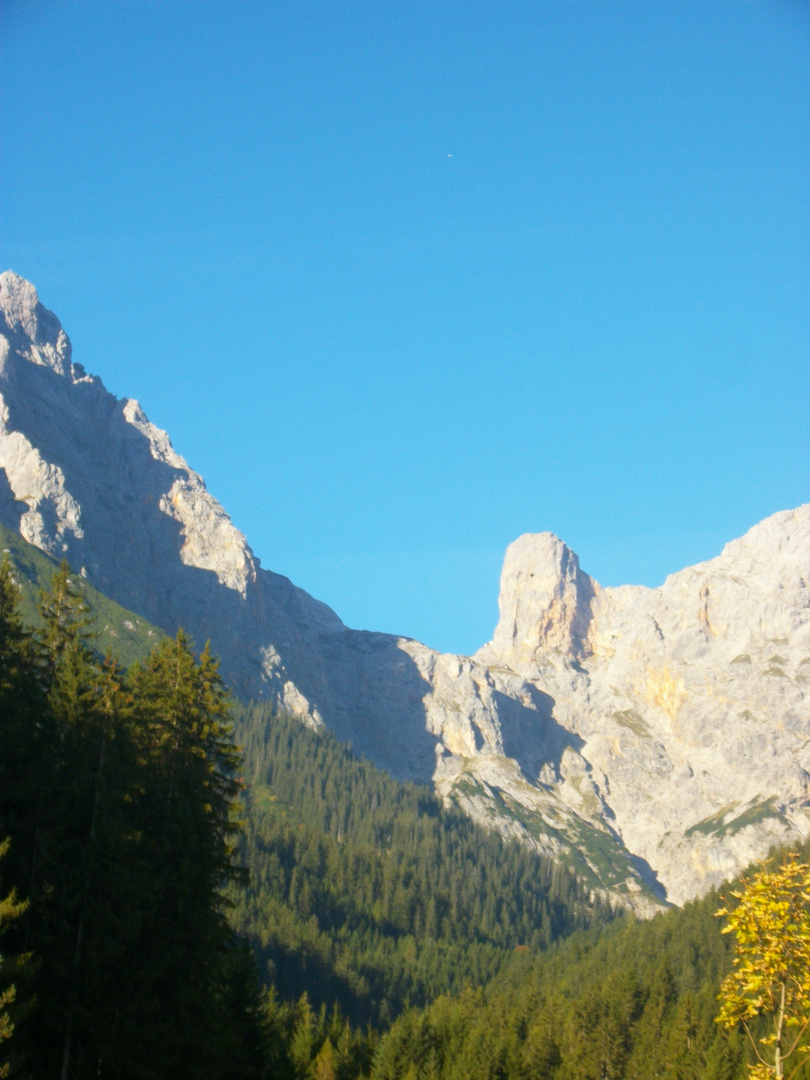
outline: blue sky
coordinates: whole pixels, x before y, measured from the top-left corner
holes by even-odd
[[[411,635],[445,651],[471,652],[492,635],[503,550],[521,532],[550,530],[562,537],[601,584],[660,584],[668,573],[708,557],[766,515],[810,500],[810,5],[800,0],[600,0],[340,2],[336,0],[4,0],[2,8],[2,264],[31,279],[71,336],[75,357],[119,396],[136,397],[222,502],[264,563],[330,604],[349,625]]]

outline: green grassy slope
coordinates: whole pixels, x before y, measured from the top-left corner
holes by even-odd
[[[103,655],[109,650],[125,668],[145,657],[165,634],[142,618],[124,609],[91,585],[77,574],[76,579],[90,607],[93,621],[92,631],[95,635],[90,643],[95,651]],[[58,567],[58,562],[27,542],[17,533],[0,524],[0,558],[7,556],[11,564],[13,576],[21,591],[20,604],[22,615],[28,625],[35,627],[40,623],[37,602],[40,591],[47,586],[53,573]]]

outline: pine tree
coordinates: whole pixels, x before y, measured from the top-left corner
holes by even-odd
[[[31,633],[25,629],[19,611],[19,592],[13,578],[7,555],[0,565],[0,822],[16,839],[5,871],[20,892],[30,893],[37,842],[38,818],[45,803],[53,768],[53,728],[49,721],[46,699],[45,680],[46,657]]]
[[[19,969],[21,961],[12,962],[0,952],[0,1044],[5,1043],[13,1036],[14,1026],[8,1008],[14,1004],[17,994],[16,987],[11,980]],[[27,905],[18,902],[14,890],[0,899],[0,942],[4,934],[5,926],[20,916]],[[9,1075],[11,1063],[10,1058],[6,1056],[7,1048],[0,1045],[0,1080],[4,1080]],[[9,849],[10,841],[6,839],[0,843],[0,860],[4,857]]]
[[[199,1079],[217,1074],[215,1038],[223,1003],[218,988],[231,937],[224,911],[223,885],[242,876],[233,861],[234,840],[239,828],[234,815],[240,785],[234,775],[241,758],[230,740],[228,697],[218,673],[218,665],[207,647],[198,659],[183,631],[161,643],[146,661],[132,671],[135,723],[149,780],[137,809],[143,856],[153,869],[150,897],[143,897],[143,931],[138,948],[144,960],[136,993],[147,1009],[149,1001],[156,1003],[145,1021],[161,1043],[167,1067],[174,1068],[177,1076],[194,1075]]]
[[[52,736],[49,788],[41,816],[41,842],[38,846],[39,873],[34,877],[32,895],[38,899],[38,956],[49,956],[50,978],[47,988],[40,992],[40,1036],[44,1042],[61,1042],[60,1077],[65,1080],[72,1074],[74,1058],[97,1058],[97,1039],[93,1037],[93,985],[88,986],[86,967],[98,927],[90,918],[90,900],[97,886],[100,804],[104,780],[105,719],[99,708],[101,667],[86,641],[90,634],[89,606],[67,563],[63,562],[40,597],[39,610],[43,625],[40,638],[47,656],[46,689]]]

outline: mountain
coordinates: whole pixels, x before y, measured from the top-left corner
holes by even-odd
[[[603,588],[580,569],[577,556],[551,533],[522,536],[507,551],[501,583],[499,622],[491,641],[471,658],[438,653],[411,639],[347,628],[335,613],[284,578],[265,569],[204,484],[132,399],[118,399],[71,357],[71,345],[57,318],[40,304],[33,285],[9,271],[0,277],[0,522],[55,559],[65,557],[94,587],[169,634],[182,624],[200,644],[209,638],[227,679],[242,698],[275,701],[313,727],[323,725],[398,778],[434,784],[437,792],[480,822],[557,858],[641,914],[701,894],[761,855],[774,843],[790,843],[810,833],[810,587],[810,505],[771,517],[731,543],[718,558],[672,575],[660,588]]]

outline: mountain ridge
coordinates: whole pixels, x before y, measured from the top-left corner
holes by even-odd
[[[66,557],[101,591],[170,634],[183,624],[199,642],[210,639],[228,681],[243,699],[272,699],[314,727],[322,724],[397,777],[429,783],[478,821],[564,861],[593,884],[643,914],[699,894],[778,844],[810,833],[810,758],[805,676],[810,677],[810,505],[772,516],[726,546],[719,557],[670,575],[657,590],[635,585],[604,589],[580,568],[577,556],[553,534],[526,534],[508,547],[501,580],[500,617],[492,639],[471,658],[439,653],[409,638],[347,628],[333,611],[283,577],[265,569],[204,484],[132,399],[117,399],[72,359],[70,343],[57,318],[41,305],[34,286],[8,271],[0,276],[0,521],[55,558]]]

